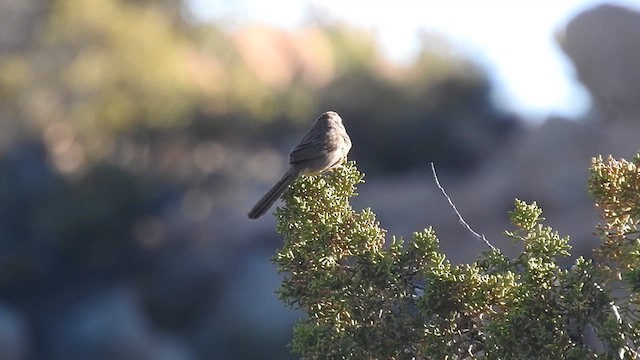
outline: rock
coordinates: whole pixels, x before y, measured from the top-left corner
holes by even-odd
[[[30,333],[27,319],[20,312],[5,304],[0,304],[0,359],[7,360],[21,360],[30,358]]]
[[[599,120],[609,124],[613,122],[638,122],[640,111],[640,72],[637,67],[640,62],[640,12],[621,6],[605,4],[580,13],[568,23],[563,33],[558,35],[558,42],[575,66],[579,80],[586,86],[593,96]]]

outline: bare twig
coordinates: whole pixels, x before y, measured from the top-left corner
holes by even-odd
[[[435,167],[432,161],[431,166],[432,172],[436,183],[438,187],[447,200],[449,204],[452,208],[456,214],[460,222],[473,236],[482,241],[486,245],[493,250],[497,249],[486,239],[484,235],[479,234],[472,229],[463,218],[457,208],[440,183],[436,173]]]

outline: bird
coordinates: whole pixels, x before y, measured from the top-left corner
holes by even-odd
[[[291,152],[289,158],[289,167],[282,177],[255,205],[248,214],[249,219],[257,219],[269,210],[286,189],[290,185],[301,175],[316,175],[337,168],[345,161],[352,146],[351,140],[347,133],[340,116],[335,111],[327,111],[318,117],[299,143]]]

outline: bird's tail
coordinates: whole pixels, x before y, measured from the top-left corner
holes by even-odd
[[[249,219],[256,219],[263,215],[267,211],[268,211],[281,195],[289,185],[295,181],[299,175],[299,171],[295,171],[291,167],[276,184],[261,198],[251,210],[248,214]]]

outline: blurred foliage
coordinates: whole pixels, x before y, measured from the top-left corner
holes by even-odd
[[[68,123],[73,132],[78,134],[83,151],[98,155],[109,150],[115,136],[135,126],[146,125],[161,127],[187,120],[199,90],[193,82],[188,64],[191,55],[186,37],[179,32],[168,16],[157,8],[143,5],[150,2],[131,2],[106,0],[74,1],[58,0],[51,2],[44,19],[40,19],[41,31],[22,52],[2,58],[2,88],[7,88],[10,112],[25,120],[28,126],[46,130],[54,123]]]
[[[466,171],[492,154],[503,140],[518,128],[515,119],[497,110],[491,103],[489,98],[491,87],[481,69],[462,55],[443,39],[425,34],[422,40],[424,45],[415,62],[403,69],[394,70],[379,64],[358,67],[337,77],[320,100],[323,108],[335,108],[344,118],[348,130],[354,142],[353,155],[369,172],[405,170],[424,166],[430,162],[441,164],[443,168]]]
[[[55,0],[44,6],[34,1],[30,2],[34,10],[23,20],[35,25],[32,33],[20,47],[0,48],[0,116],[7,125],[7,134],[43,136],[64,172],[76,172],[96,161],[111,157],[127,144],[152,144],[158,133],[163,138],[205,138],[250,144],[290,143],[286,135],[303,128],[321,112],[332,108],[342,114],[355,141],[354,156],[373,171],[405,170],[433,160],[455,169],[467,169],[493,152],[497,143],[515,129],[516,121],[495,109],[489,99],[490,86],[482,71],[443,39],[423,34],[423,48],[415,61],[407,65],[392,64],[384,58],[372,33],[325,19],[316,19],[306,28],[293,33],[255,24],[232,30],[219,25],[192,23],[184,16],[186,5],[180,0],[89,0],[85,1]],[[7,147],[17,136],[0,136],[0,145]],[[154,151],[151,155],[155,160],[164,155]],[[384,151],[391,144],[396,151]],[[58,136],[61,127],[67,136]]]
[[[515,229],[505,233],[524,248],[516,258],[508,258],[499,250],[485,251],[471,264],[452,265],[440,250],[435,232],[431,228],[415,233],[409,243],[394,237],[387,243],[386,234],[369,208],[356,213],[349,204],[363,178],[353,161],[330,174],[300,178],[283,196],[286,205],[276,211],[277,228],[286,241],[273,260],[286,276],[279,291],[280,298],[289,305],[302,310],[308,315],[295,326],[292,348],[306,359],[579,359],[605,358],[638,359],[637,275],[621,281],[600,264],[579,257],[571,268],[563,269],[558,266],[558,258],[570,256],[569,239],[543,225],[542,210],[536,205],[517,200],[510,217]],[[618,200],[618,193],[608,184],[638,184],[640,173],[629,163],[618,163],[613,167],[627,171],[609,171],[607,177],[600,160],[594,160],[592,188],[599,204],[608,203],[607,219],[613,213],[624,213],[624,224],[639,223],[637,191],[626,185],[614,187],[626,193]],[[634,253],[618,252],[613,255],[610,266],[623,259],[630,259]],[[629,294],[621,300],[612,290],[622,287]],[[639,262],[635,259],[621,263],[636,269]],[[637,237],[636,230],[627,228],[625,236]]]

